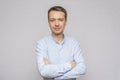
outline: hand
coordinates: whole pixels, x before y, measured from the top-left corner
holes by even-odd
[[[47,64],[51,64],[51,63],[47,58],[43,58],[44,63]]]
[[[72,61],[70,62],[72,69],[76,66],[76,62],[74,61]]]

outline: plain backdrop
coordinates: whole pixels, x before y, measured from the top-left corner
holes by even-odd
[[[87,68],[87,70],[86,75],[80,77],[78,80],[120,80],[120,1],[118,0],[0,0],[0,80],[40,80],[42,79],[38,71],[38,70],[36,62],[36,55],[35,50],[36,46],[36,42],[44,36],[50,34],[50,31],[47,20],[47,12],[50,7],[57,5],[63,6],[68,12],[68,18],[67,25],[65,30],[65,34],[70,34],[68,35],[75,37],[79,42],[80,40],[82,50],[84,54],[85,61]]]

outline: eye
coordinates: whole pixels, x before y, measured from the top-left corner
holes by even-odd
[[[57,20],[61,21],[65,21],[64,20],[63,18],[61,18]]]
[[[55,21],[55,19],[49,19],[50,23],[51,22]]]

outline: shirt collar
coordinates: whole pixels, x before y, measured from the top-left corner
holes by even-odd
[[[51,39],[56,43],[60,45],[63,45],[65,43],[66,39],[66,35],[64,35],[64,38],[61,44],[56,41],[53,37],[54,36],[50,35]]]

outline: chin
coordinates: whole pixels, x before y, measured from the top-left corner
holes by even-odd
[[[60,35],[64,33],[62,33],[52,33],[55,35]]]

